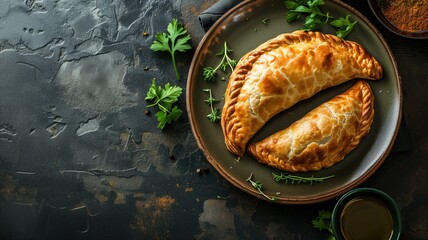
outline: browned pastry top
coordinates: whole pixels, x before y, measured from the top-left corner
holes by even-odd
[[[246,145],[253,135],[272,117],[282,111],[292,106],[299,101],[309,98],[318,92],[329,87],[337,85],[354,78],[370,79],[374,80],[382,78],[382,68],[379,62],[373,57],[360,45],[354,42],[344,40],[332,35],[315,32],[295,31],[297,32],[282,34],[264,43],[242,57],[232,73],[225,94],[225,104],[223,108],[221,124],[225,138],[226,147],[233,153],[240,156],[244,154]]]
[[[347,153],[356,148],[360,141],[369,131],[374,115],[374,97],[368,83],[364,81],[358,81],[355,85],[345,92],[322,104],[294,123],[289,127],[270,136],[257,143],[250,144],[247,151],[260,162],[282,170],[291,172],[300,171],[310,171],[328,167],[342,160]]]

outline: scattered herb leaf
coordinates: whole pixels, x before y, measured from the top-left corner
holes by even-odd
[[[338,29],[336,32],[336,35],[341,38],[346,38],[346,37],[353,29],[357,21],[352,22],[350,19],[351,15],[346,15],[346,17],[345,18],[341,17],[338,19],[331,22],[330,23],[330,24]]]
[[[268,18],[266,18],[262,20],[262,23],[266,25],[267,25],[270,19]]]
[[[263,184],[258,181],[254,181],[252,180],[253,174],[252,172],[251,175],[245,180],[249,182],[250,182],[253,187],[257,190],[258,190],[258,192],[266,198],[272,201],[276,200],[276,198],[275,197],[271,197],[267,195],[263,192],[262,187]]]
[[[327,239],[328,240],[335,240],[334,234],[332,229],[331,216],[332,213],[329,211],[324,210],[320,210],[318,213],[318,215],[314,220],[313,218],[312,223],[313,227],[321,231],[323,230],[327,230],[330,234]]]
[[[190,35],[186,34],[188,32],[182,26],[182,25],[177,22],[177,19],[173,19],[167,26],[168,36],[166,33],[162,32],[157,33],[155,36],[156,39],[150,48],[153,51],[167,51],[170,53],[175,74],[177,80],[180,80],[180,75],[179,75],[176,63],[175,56],[176,51],[180,52],[184,52],[191,49],[191,46],[187,42],[191,39]]]
[[[158,128],[163,129],[166,124],[170,124],[172,121],[176,121],[182,114],[182,110],[175,106],[173,108],[173,104],[178,101],[178,99],[182,92],[182,88],[175,86],[171,86],[168,82],[164,88],[156,85],[155,79],[152,79],[152,83],[148,91],[145,99],[154,102],[146,107],[146,108],[157,106],[159,110],[155,115],[158,121]]]
[[[334,177],[334,175],[332,175],[324,177],[316,177],[312,176],[308,177],[304,177],[290,174],[291,173],[282,173],[278,175],[279,174],[272,173],[273,177],[276,182],[282,181],[286,181],[284,182],[287,183],[289,182],[293,184],[296,183],[298,184],[303,183],[310,183],[311,185],[314,183],[318,183],[322,182],[327,179]]]
[[[210,119],[210,121],[214,123],[220,120],[221,118],[221,111],[213,106],[215,103],[221,101],[216,99],[215,99],[212,94],[212,90],[210,89],[203,89],[203,91],[209,93],[209,98],[203,101],[205,102],[210,106],[211,112],[211,113],[206,116]]]
[[[232,72],[237,63],[238,62],[234,59],[230,58],[229,54],[234,51],[227,45],[227,43],[225,40],[223,47],[223,48],[220,52],[215,55],[220,56],[222,57],[222,58],[220,62],[215,68],[211,67],[207,67],[203,68],[203,77],[205,81],[213,82],[215,80],[217,71],[220,69],[224,72],[226,72],[228,67],[229,67]]]

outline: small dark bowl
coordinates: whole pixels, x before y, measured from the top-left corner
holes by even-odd
[[[378,3],[378,0],[368,0],[368,3],[371,10],[375,16],[380,22],[385,27],[392,32],[396,34],[407,38],[418,39],[427,39],[428,37],[428,28],[427,30],[419,31],[406,31],[398,28],[389,21],[384,15]]]
[[[395,202],[390,196],[383,192],[377,189],[371,188],[356,188],[346,193],[339,199],[334,208],[332,215],[332,226],[333,232],[337,240],[344,240],[343,236],[341,232],[340,220],[342,211],[347,203],[352,200],[359,197],[370,197],[375,198],[379,200],[385,204],[389,211],[391,215],[393,223],[392,225],[393,229],[392,228],[393,232],[390,240],[397,240],[400,238],[402,226],[401,221],[401,217],[399,209]]]

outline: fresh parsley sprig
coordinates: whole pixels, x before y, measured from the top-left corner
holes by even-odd
[[[333,18],[328,12],[324,13],[319,7],[325,4],[323,0],[285,0],[286,14],[286,18],[287,22],[292,22],[300,18],[302,14],[307,14],[304,24],[303,30],[308,31],[312,31],[321,29],[325,25]],[[336,35],[341,38],[345,38],[353,29],[357,21],[352,22],[349,14],[345,18],[341,17],[339,19],[333,20],[329,24],[336,28],[337,28]]]
[[[156,39],[152,45],[151,45],[150,49],[154,51],[167,51],[170,53],[175,74],[177,80],[180,80],[180,76],[177,67],[176,63],[175,56],[176,51],[180,52],[184,52],[191,49],[191,46],[187,42],[191,39],[190,35],[186,34],[187,30],[183,28],[181,24],[178,23],[177,19],[173,19],[167,26],[168,36],[166,33],[162,32],[157,33],[155,37]]]
[[[325,4],[323,0],[311,0],[307,1],[299,0],[286,0],[285,5],[287,10],[286,15],[287,22],[291,22],[295,20],[299,19],[302,14],[307,14],[304,24],[303,30],[310,31],[317,30],[323,27],[328,22],[331,17],[328,12],[326,14],[322,12],[318,7]]]
[[[212,94],[212,90],[210,89],[203,89],[203,91],[209,94],[209,98],[203,101],[205,102],[210,106],[211,112],[211,113],[206,116],[210,119],[210,121],[214,123],[220,120],[221,118],[221,111],[217,108],[213,106],[215,103],[221,101],[216,99],[215,99]]]
[[[324,210],[320,210],[317,217],[316,218],[312,220],[312,223],[313,227],[321,231],[324,230],[326,230],[330,233],[327,239],[328,240],[335,240],[334,234],[332,228],[331,217],[332,213],[329,211]]]
[[[252,180],[253,174],[252,172],[249,177],[245,180],[249,182],[250,182],[253,187],[257,190],[258,190],[259,193],[266,198],[272,201],[276,200],[276,198],[275,197],[271,197],[267,195],[263,192],[262,187],[263,184],[258,181],[254,181]]]
[[[336,32],[336,35],[341,38],[346,38],[346,37],[353,29],[357,21],[352,22],[350,19],[351,15],[346,15],[346,17],[345,18],[341,17],[338,19],[331,22],[330,23],[330,24],[338,29]]]
[[[219,56],[223,57],[222,58],[219,64],[215,67],[207,67],[203,68],[203,77],[205,81],[213,82],[215,80],[217,71],[220,69],[224,72],[228,72],[227,71],[228,66],[232,72],[237,63],[237,61],[229,56],[229,54],[234,51],[228,46],[228,45],[226,41],[225,40],[223,47],[223,48],[220,52],[215,55]]]
[[[314,183],[318,183],[322,182],[327,179],[334,177],[334,175],[332,175],[324,177],[313,177],[315,176],[305,177],[289,174],[284,172],[279,174],[272,173],[273,177],[276,182],[285,181],[283,182],[288,183],[289,182],[293,184],[296,183],[298,184],[303,183],[310,183],[311,185]]]
[[[182,114],[182,110],[175,106],[173,108],[173,104],[177,102],[179,97],[182,93],[182,88],[175,86],[171,86],[168,82],[163,88],[156,85],[155,79],[152,79],[152,82],[145,99],[154,102],[146,107],[146,108],[157,106],[159,110],[156,115],[158,122],[158,128],[163,129],[166,124],[170,124],[172,121],[176,121]]]

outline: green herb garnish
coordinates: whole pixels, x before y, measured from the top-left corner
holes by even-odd
[[[234,67],[236,66],[237,62],[235,59],[230,58],[229,54],[233,51],[233,50],[229,48],[226,41],[225,40],[223,47],[223,48],[220,52],[215,55],[219,56],[223,57],[222,58],[220,62],[215,68],[211,67],[207,67],[203,68],[203,77],[205,81],[213,82],[215,79],[216,74],[219,69],[220,69],[224,72],[226,72],[228,67],[233,71]]]
[[[175,55],[176,51],[184,52],[192,48],[187,42],[191,39],[190,35],[186,34],[188,32],[182,26],[182,25],[177,22],[177,19],[173,19],[167,26],[168,36],[166,33],[162,32],[157,33],[155,37],[156,39],[152,45],[151,45],[150,49],[154,51],[167,51],[170,53],[175,74],[177,80],[180,80],[180,78],[176,64]]]
[[[312,223],[313,227],[321,231],[323,230],[327,230],[330,234],[327,239],[328,240],[335,240],[334,234],[332,228],[331,217],[332,213],[330,211],[322,210],[320,210],[316,218],[312,220]]]
[[[336,35],[341,38],[345,38],[353,29],[354,25],[358,22],[356,21],[352,22],[350,19],[351,15],[347,15],[345,18],[341,17],[338,19],[331,22],[330,24],[338,29],[336,32]]]
[[[152,83],[147,93],[145,100],[149,100],[154,102],[153,104],[147,105],[147,108],[150,107],[158,106],[159,111],[155,115],[158,121],[158,128],[163,129],[166,124],[170,124],[172,121],[176,121],[182,114],[182,110],[175,106],[173,108],[173,104],[178,101],[178,97],[182,94],[182,88],[175,86],[171,86],[168,82],[164,88],[156,85],[155,79],[152,79]]]
[[[325,177],[316,177],[312,176],[308,177],[304,177],[295,175],[291,175],[290,173],[282,173],[278,175],[279,174],[272,173],[273,177],[276,182],[285,181],[285,183],[288,183],[289,182],[293,184],[296,183],[298,184],[303,183],[310,183],[310,184],[322,182],[327,179],[334,177],[334,175],[332,175]]]
[[[249,182],[250,182],[253,187],[257,190],[258,190],[258,192],[266,198],[272,201],[276,200],[276,198],[275,197],[271,197],[265,194],[262,190],[262,186],[263,184],[258,181],[254,181],[252,180],[253,174],[252,172],[251,175],[245,180]]]
[[[214,98],[213,98],[211,89],[203,89],[203,91],[209,93],[209,98],[203,101],[205,102],[210,106],[211,112],[211,113],[206,116],[210,119],[210,121],[214,123],[221,119],[221,114],[220,110],[214,107],[214,103],[221,101]]]
[[[287,10],[286,15],[287,22],[292,22],[300,18],[302,14],[307,14],[304,24],[303,30],[308,31],[312,31],[321,29],[324,25],[328,23],[333,17],[328,14],[321,11],[320,6],[325,4],[323,0],[285,0],[284,2]],[[337,19],[330,22],[331,25],[337,28],[336,35],[341,38],[345,38],[353,29],[357,21],[353,22],[350,19],[350,15],[347,15],[345,18],[341,17]]]
[[[303,30],[308,31],[312,31],[317,30],[323,27],[328,22],[331,17],[328,13],[323,13],[319,8],[319,6],[324,5],[324,1],[322,0],[305,1],[301,0],[286,0],[285,5],[287,10],[286,15],[287,22],[291,22],[295,20],[299,19],[302,14],[307,14],[304,24]]]

